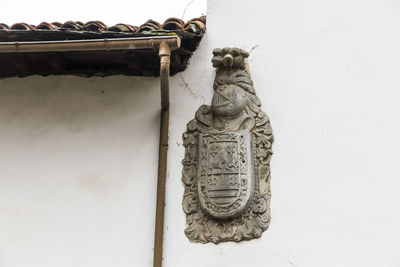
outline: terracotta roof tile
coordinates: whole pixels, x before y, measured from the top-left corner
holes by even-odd
[[[14,24],[10,27],[6,24],[0,22],[0,30],[6,30],[11,31],[16,30],[20,31],[41,30],[55,31],[59,30],[64,31],[71,31],[94,32],[99,33],[108,31],[113,32],[139,33],[163,30],[166,31],[175,31],[179,30],[197,34],[201,33],[205,30],[206,22],[205,17],[201,17],[197,18],[193,18],[186,23],[178,18],[169,18],[162,24],[153,20],[149,20],[139,27],[128,24],[119,23],[113,26],[109,27],[100,21],[90,21],[85,24],[79,21],[68,21],[63,23],[57,22],[47,23],[49,22],[43,22],[38,25],[32,25],[23,22]]]
[[[107,26],[102,22],[100,21],[90,21],[83,25],[83,29],[86,31],[98,32],[102,32],[106,30],[107,30]]]
[[[203,17],[198,17],[200,18],[196,18],[192,19],[185,24],[183,28],[186,31],[196,33],[200,31],[205,28],[206,22],[205,18]]]
[[[137,26],[133,26],[128,24],[124,24],[120,23],[108,28],[107,30],[109,31],[116,32],[131,32],[133,33],[137,31],[138,29],[138,27]]]
[[[1,23],[0,24],[0,30],[9,30],[9,26],[7,24]]]
[[[167,30],[175,30],[182,29],[184,24],[186,23],[182,20],[177,18],[170,18],[166,20],[165,21],[162,26],[162,29]]]
[[[53,30],[58,28],[60,27],[56,25],[51,23],[43,22],[41,23],[34,28],[36,29],[51,30]]]
[[[75,21],[68,21],[63,24],[62,24],[60,28],[64,29],[68,29],[76,31],[80,31],[83,30],[83,23],[79,21],[73,22]]]
[[[13,30],[30,30],[35,28],[35,26],[34,25],[30,25],[26,23],[16,23],[12,25],[10,29]]]
[[[139,27],[138,32],[153,31],[158,30],[162,27],[161,26],[158,22],[152,20],[148,20],[147,22],[143,24]]]
[[[57,27],[58,28],[60,28],[62,25],[62,23],[58,22],[52,22],[51,24]]]

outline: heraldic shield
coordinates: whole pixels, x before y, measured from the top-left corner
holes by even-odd
[[[199,199],[202,208],[213,217],[221,219],[229,218],[241,212],[247,205],[252,192],[254,182],[252,180],[253,175],[251,155],[251,136],[249,132],[240,132],[236,133],[233,132],[229,133],[211,133],[199,134],[199,158],[198,179],[197,184]]]
[[[213,66],[217,68],[214,84],[214,93],[211,106],[205,105],[201,106],[196,113],[195,118],[188,123],[187,130],[183,135],[183,143],[185,147],[185,156],[183,160],[182,180],[185,186],[183,201],[183,209],[186,214],[187,227],[185,233],[190,241],[205,243],[210,242],[217,243],[229,241],[239,241],[257,238],[268,228],[270,221],[270,161],[272,154],[273,137],[269,119],[266,113],[261,110],[261,102],[256,95],[245,60],[249,55],[246,51],[235,48],[213,49]]]

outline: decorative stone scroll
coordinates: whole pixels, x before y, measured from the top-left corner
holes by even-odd
[[[182,180],[185,186],[183,202],[183,209],[186,214],[187,226],[185,233],[190,241],[205,243],[209,242],[218,243],[228,241],[239,241],[257,238],[268,228],[270,221],[270,161],[272,154],[271,146],[273,141],[273,137],[269,119],[266,113],[261,110],[261,103],[255,92],[245,59],[250,55],[245,51],[237,48],[214,49],[212,62],[217,71],[214,83],[214,93],[211,106],[205,105],[201,106],[196,113],[195,118],[187,124],[187,131],[182,135],[185,148],[185,156],[183,160]]]

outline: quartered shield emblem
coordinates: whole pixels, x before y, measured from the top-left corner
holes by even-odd
[[[221,219],[232,217],[242,212],[246,207],[253,191],[254,183],[252,179],[253,168],[251,150],[251,133],[247,131],[244,132],[206,133],[199,133],[199,148],[198,189],[200,203],[203,209],[212,216]]]

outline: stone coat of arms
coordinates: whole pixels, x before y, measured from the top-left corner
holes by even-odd
[[[196,113],[195,119],[188,123],[187,130],[183,135],[185,150],[185,156],[183,160],[182,180],[185,186],[183,202],[183,209],[186,214],[187,226],[185,233],[190,241],[205,243],[209,242],[218,243],[228,241],[241,241],[260,237],[262,232],[268,228],[270,221],[270,161],[272,154],[273,135],[268,116],[260,109],[261,103],[255,93],[245,60],[249,55],[246,51],[236,48],[225,48],[223,49],[214,49],[212,63],[217,68],[214,84],[214,93],[211,106],[205,105],[201,106]]]

